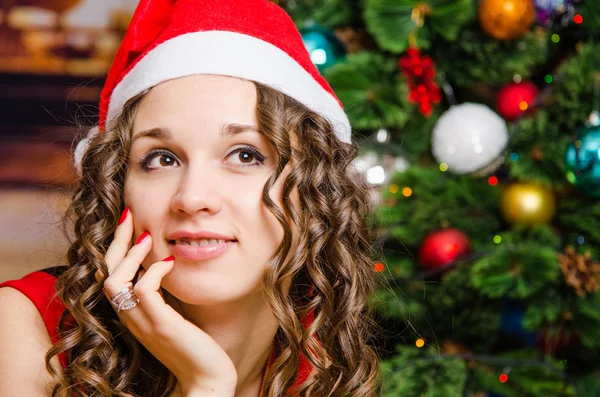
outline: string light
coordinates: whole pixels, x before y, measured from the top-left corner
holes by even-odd
[[[557,34],[553,34],[551,37],[551,39],[554,43],[558,43],[560,40],[560,36]]]
[[[396,184],[392,184],[391,186],[390,184],[389,191],[390,193],[395,194],[397,193],[399,188],[398,187]]]
[[[511,153],[510,158],[513,162],[516,162],[517,161],[519,157],[518,153]]]
[[[496,176],[492,176],[488,178],[488,183],[492,186],[496,186],[498,183],[498,178]]]
[[[412,189],[409,187],[404,187],[402,190],[402,192],[403,196],[408,197],[410,197],[412,194]]]
[[[441,163],[439,167],[439,168],[442,172],[446,172],[448,169],[448,165],[445,163]]]
[[[381,143],[384,143],[388,141],[389,135],[386,129],[381,129],[377,132],[376,136],[376,140]]]
[[[522,101],[519,105],[519,109],[523,111],[527,110],[528,107],[528,103],[526,101]]]
[[[498,244],[501,243],[502,239],[500,235],[497,235],[493,237],[493,239],[494,243]]]
[[[583,17],[579,14],[578,14],[574,16],[574,21],[576,24],[580,24],[583,23]]]
[[[418,348],[422,348],[425,344],[425,341],[421,338],[420,338],[416,340],[415,344]]]
[[[583,244],[585,240],[584,237],[585,236],[579,236],[577,239],[577,243],[579,244]]]
[[[382,272],[384,270],[385,266],[381,262],[377,262],[374,266],[374,270],[377,272]]]
[[[548,84],[552,83],[553,79],[553,77],[549,74],[544,77],[545,82]]]
[[[505,367],[507,368],[504,368],[503,372],[499,377],[499,379],[501,383],[505,383],[507,382],[509,378],[508,375],[510,372],[510,367]]]

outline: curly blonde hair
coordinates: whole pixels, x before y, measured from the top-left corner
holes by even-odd
[[[375,287],[375,278],[372,268],[372,243],[369,239],[368,220],[372,210],[368,187],[363,180],[354,177],[350,163],[358,156],[358,146],[341,142],[335,137],[332,125],[324,118],[288,96],[254,81],[257,93],[257,114],[260,129],[278,154],[278,166],[263,188],[263,201],[284,229],[284,237],[267,265],[262,279],[264,295],[280,325],[275,337],[277,357],[266,376],[264,395],[278,397],[290,392],[298,396],[375,396],[379,381],[379,357],[370,345],[378,327],[368,300]],[[108,275],[104,258],[124,205],[124,186],[133,122],[143,93],[128,102],[119,118],[109,130],[93,138],[82,160],[82,174],[64,218],[64,229],[74,232],[67,255],[68,268],[57,280],[57,292],[67,309],[59,324],[61,338],[45,355],[46,368],[60,380],[53,388],[52,396],[59,396],[68,391],[76,396],[168,396],[176,389],[177,381],[173,374],[144,347],[122,324],[102,292],[103,284],[95,279],[96,270]],[[284,182],[282,196],[283,208],[279,208],[267,194],[292,158],[295,165]],[[301,354],[305,355],[315,369],[315,374],[293,391]],[[68,354],[69,362],[59,375],[49,363],[52,358],[62,352]],[[285,259],[292,246],[292,229],[286,219],[291,219],[298,227],[298,248],[286,264]],[[295,209],[289,196],[294,188],[298,190],[301,210]],[[299,320],[314,310],[314,321],[305,329]],[[297,148],[292,146],[292,133],[296,134],[299,144]],[[69,314],[76,322],[69,326]],[[287,282],[290,287],[287,293],[284,288]]]

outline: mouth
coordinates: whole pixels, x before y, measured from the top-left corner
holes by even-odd
[[[201,247],[216,246],[220,244],[230,243],[237,242],[237,240],[231,240],[209,239],[178,239],[176,240],[168,240],[168,245],[183,245],[197,247]]]
[[[194,240],[186,239],[179,239],[175,240],[168,240],[171,252],[176,259],[182,259],[194,261],[199,261],[213,259],[227,252],[230,247],[237,243],[237,240],[227,240],[205,239]]]

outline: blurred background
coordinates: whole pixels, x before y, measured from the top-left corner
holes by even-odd
[[[0,204],[0,252],[3,258],[0,264],[0,281],[19,277],[33,270],[63,264],[66,241],[60,229],[60,220],[70,195],[69,187],[75,180],[71,154],[77,139],[85,133],[84,125],[93,125],[97,119],[97,107],[104,80],[126,27],[137,4],[136,0],[0,0]]]
[[[383,397],[441,397],[600,396],[600,71],[600,0],[284,0],[274,1],[288,11],[297,24],[311,58],[343,102],[362,153],[355,162],[357,173],[369,183],[377,210],[369,223],[377,245],[372,267],[381,284],[371,300],[385,332],[375,343],[382,357]],[[99,0],[0,0],[0,255],[0,281],[21,276],[35,269],[64,264],[65,240],[60,229],[60,217],[68,202],[75,177],[70,156],[75,144],[97,120],[97,106],[104,79],[137,1]]]

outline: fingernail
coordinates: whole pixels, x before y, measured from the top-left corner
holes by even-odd
[[[174,260],[174,256],[169,256],[165,258],[161,261],[172,261]]]
[[[149,232],[147,231],[145,231],[138,239],[136,242],[136,245],[140,244],[142,242],[149,236]]]
[[[121,225],[125,220],[126,219],[129,212],[129,208],[127,206],[123,211],[120,217],[119,222],[118,224]]]

